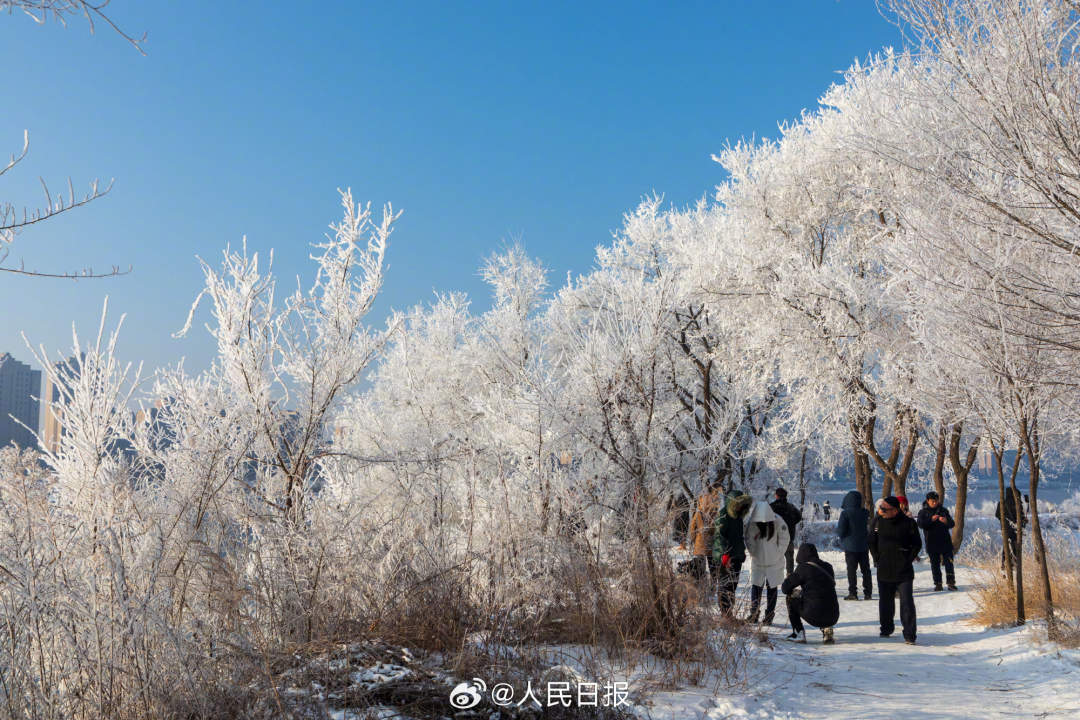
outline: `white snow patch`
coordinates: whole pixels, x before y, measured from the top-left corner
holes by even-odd
[[[351,683],[362,687],[367,690],[392,682],[404,679],[412,675],[413,671],[405,667],[387,663],[379,663],[370,667],[350,673],[349,678]]]
[[[1080,653],[1039,642],[1034,627],[988,630],[968,623],[974,604],[969,592],[976,577],[973,570],[957,566],[958,592],[934,592],[928,562],[916,565],[915,595],[918,618],[917,646],[906,645],[901,636],[897,611],[897,632],[887,640],[879,637],[876,577],[873,601],[841,601],[841,617],[835,629],[836,645],[822,646],[820,632],[808,627],[808,645],[794,645],[783,640],[789,630],[782,596],[779,603],[776,626],[765,629],[774,647],[757,655],[760,670],[745,691],[726,692],[707,679],[702,686],[651,695],[647,709],[638,708],[639,716],[656,720],[719,720],[723,718],[755,718],[855,720],[1009,718],[1027,717],[1080,718]],[[841,552],[822,553],[836,570],[839,595],[846,595],[846,570]],[[746,572],[739,591],[749,592]]]

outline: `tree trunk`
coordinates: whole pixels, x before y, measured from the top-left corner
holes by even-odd
[[[864,506],[868,508],[872,507],[873,496],[872,491],[872,482],[871,469],[869,461],[864,452],[862,452],[858,443],[853,440],[853,447],[855,478],[856,489],[862,496]]]
[[[873,508],[873,496],[874,494],[872,485],[873,481],[872,466],[869,459],[865,453],[859,453],[858,460],[862,468],[863,480],[863,485],[860,491],[864,499],[864,505],[868,510]]]
[[[962,423],[955,423],[952,428],[949,440],[949,458],[955,477],[957,486],[956,503],[954,513],[955,524],[952,533],[952,542],[954,552],[958,551],[963,541],[965,524],[968,481],[970,471],[976,459],[979,445],[979,438],[972,442],[963,461],[960,457],[960,444],[962,437]]]
[[[863,451],[867,461],[872,458],[884,474],[882,498],[891,495],[906,495],[906,482],[913,460],[918,438],[914,413],[908,409],[897,410],[894,426],[893,438],[889,456],[887,460],[881,457],[876,448],[874,441],[876,418],[872,415],[864,426]],[[903,450],[901,459],[902,444]]]
[[[799,476],[800,508],[804,508],[806,501],[806,489],[807,485],[805,472],[806,466],[806,460],[809,442],[808,439],[804,444],[801,457]]]
[[[946,455],[946,425],[944,422],[939,425],[937,440],[935,444],[935,460],[933,476],[935,491],[938,493],[940,501],[944,504],[945,500],[945,494],[943,468]]]
[[[1023,577],[1023,528],[1022,499],[1016,485],[1016,479],[1023,454],[1023,445],[1019,443],[1010,478],[1010,488],[1017,510],[1015,528],[1016,533],[1015,554],[1011,547],[1006,551],[1011,554],[1015,571],[1017,616],[1016,621],[1017,627],[1026,623],[1026,614]],[[1003,517],[1005,513],[1003,506],[1002,511]]]
[[[1020,474],[1020,462],[1024,455],[1024,445],[1021,440],[1016,446],[1016,457],[1013,461],[1012,472],[1009,477],[1009,490],[1012,494],[1014,506],[1016,507],[1016,542],[1015,553],[1012,546],[1005,548],[1005,558],[1013,563],[1013,567],[1016,583],[1016,625],[1020,626],[1027,622],[1027,611],[1024,602],[1024,503],[1020,495],[1020,490],[1016,490],[1016,475]],[[1005,507],[1001,506],[1001,515],[1005,515]]]
[[[1033,548],[1035,552],[1035,558],[1039,565],[1049,638],[1054,639],[1057,630],[1048,565],[1048,560],[1037,507],[1037,494],[1040,475],[1040,445],[1038,431],[1038,418],[1033,419],[1029,424],[1026,418],[1021,422],[1021,437],[1028,455],[1030,474],[1029,488],[1033,539]],[[1018,522],[1023,513],[1023,504],[1017,503]]]

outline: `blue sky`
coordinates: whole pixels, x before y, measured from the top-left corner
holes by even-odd
[[[216,261],[225,245],[247,236],[250,250],[275,250],[275,268],[288,287],[296,275],[310,279],[309,247],[339,215],[337,188],[352,187],[355,197],[404,210],[388,254],[389,271],[378,314],[431,300],[433,291],[466,291],[480,310],[489,304],[476,270],[483,258],[508,241],[519,240],[551,269],[553,283],[591,268],[593,254],[643,196],[656,191],[679,207],[709,193],[723,175],[709,157],[729,140],[775,135],[777,123],[807,109],[853,60],[901,40],[870,0],[676,3],[362,2],[276,3],[140,0],[113,0],[110,13],[130,34],[148,33],[145,58],[105,27],[90,35],[83,21],[37,26],[25,16],[0,14],[0,67],[7,69],[0,125],[0,154],[18,151],[24,127],[31,132],[31,156],[0,181],[0,199],[31,205],[40,201],[39,175],[54,189],[116,178],[108,197],[20,235],[7,262],[49,271],[133,265],[132,274],[112,279],[75,282],[0,276],[0,349],[29,360],[19,331],[54,351],[70,347],[71,325],[90,336],[108,294],[113,321],[127,313],[120,344],[121,356],[153,368],[185,357],[193,371],[207,366],[213,349],[204,330],[173,340],[202,281],[195,255]]]

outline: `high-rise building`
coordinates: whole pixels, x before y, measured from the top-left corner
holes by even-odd
[[[59,448],[59,441],[63,433],[63,411],[64,395],[60,385],[47,376],[43,398],[45,409],[41,436],[44,447],[54,453]],[[70,388],[72,381],[77,375],[82,364],[79,358],[71,357],[66,360],[53,363],[57,374],[66,388]]]
[[[32,370],[28,364],[17,361],[7,352],[0,354],[0,447],[15,443],[22,447],[34,448],[38,445],[34,434],[38,429],[39,404],[38,400],[41,390],[41,371]]]

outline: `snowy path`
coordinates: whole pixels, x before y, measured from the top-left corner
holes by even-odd
[[[671,718],[843,718],[898,719],[929,718],[1080,718],[1080,653],[1031,644],[1029,629],[985,630],[966,622],[974,605],[968,593],[974,576],[965,568],[957,567],[959,592],[933,592],[928,562],[916,565],[915,596],[918,618],[918,645],[906,645],[901,636],[898,616],[896,633],[889,639],[878,638],[877,601],[842,601],[835,646],[822,646],[820,632],[808,627],[808,645],[794,645],[782,639],[789,632],[781,594],[776,625],[768,630],[775,649],[763,648],[759,656],[761,668],[746,694],[714,696],[710,689],[694,688],[653,696],[649,715],[656,720]],[[838,571],[839,596],[846,595],[846,577],[841,553],[822,554]]]

